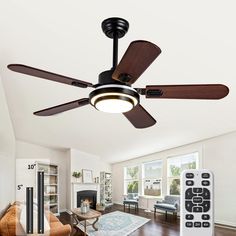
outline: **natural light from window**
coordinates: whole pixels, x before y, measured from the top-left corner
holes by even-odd
[[[180,195],[180,176],[182,171],[188,169],[198,169],[199,167],[199,159],[198,152],[194,152],[196,153],[192,153],[184,155],[172,157],[169,157],[167,160],[167,174],[168,178],[167,187],[167,191],[169,195]]]
[[[131,166],[129,167],[125,167],[124,170],[124,192],[125,194],[132,193],[139,193],[139,167],[137,166]]]
[[[160,160],[156,161],[154,161],[146,163],[145,162],[142,166],[143,174],[143,182],[142,180],[143,186],[143,194],[146,196],[161,196],[162,174],[162,161]]]
[[[180,195],[180,178],[182,170],[191,169],[199,169],[199,152],[193,152],[191,153],[159,159],[130,166],[124,167],[124,194],[126,195],[130,193],[133,193],[148,197],[161,197],[165,195]]]

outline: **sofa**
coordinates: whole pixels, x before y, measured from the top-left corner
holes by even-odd
[[[20,220],[21,208],[19,203],[16,202],[10,206],[6,211],[0,220],[0,236],[7,236],[22,235],[26,235],[26,234],[23,228],[20,223]],[[47,212],[46,215],[47,218],[50,226],[50,236],[69,236],[71,232],[71,226],[67,224],[68,225],[64,225],[58,220],[59,219],[50,212]]]
[[[158,210],[165,211],[165,217],[167,220],[167,213],[170,212],[172,212],[177,218],[177,213],[179,212],[180,208],[180,198],[178,196],[174,196],[166,195],[162,201],[157,201],[155,205],[154,203],[154,216],[156,216],[156,211]]]

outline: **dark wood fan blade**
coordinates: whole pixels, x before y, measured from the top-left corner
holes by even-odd
[[[156,121],[143,107],[139,104],[132,109],[132,110],[125,113],[123,113],[126,118],[132,123],[135,128],[146,128],[152,126],[156,123]]]
[[[229,91],[229,89],[227,86],[219,84],[207,84],[203,85],[199,84],[200,85],[148,85],[145,90],[139,89],[136,90],[142,92],[146,91],[145,92],[146,98],[150,98],[181,99],[221,99],[228,95]]]
[[[84,81],[79,80],[61,75],[50,72],[35,68],[20,64],[11,64],[7,66],[12,71],[24,74],[41,78],[53,81],[70,85],[83,88],[92,87],[94,86],[91,83]]]
[[[84,98],[77,100],[63,104],[52,107],[38,111],[34,112],[34,115],[41,116],[49,116],[53,115],[70,110],[76,108],[84,106],[89,104],[89,99],[87,98]]]
[[[112,78],[121,82],[127,83],[129,84],[133,84],[140,76],[151,64],[157,57],[161,52],[161,50],[159,47],[152,43],[147,41],[137,40],[139,41],[133,41],[129,46],[120,62],[116,68],[112,76]]]

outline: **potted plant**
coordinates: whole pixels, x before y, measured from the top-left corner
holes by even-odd
[[[105,206],[106,208],[105,203],[101,202],[102,203],[97,203],[96,206],[96,210],[99,211],[105,211]]]
[[[81,172],[76,172],[75,170],[72,174],[72,176],[76,178],[76,181],[80,179],[79,178],[81,177]]]

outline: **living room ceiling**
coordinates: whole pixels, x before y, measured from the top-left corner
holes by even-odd
[[[56,148],[74,148],[100,156],[107,162],[116,162],[159,151],[193,142],[236,130],[236,73],[235,64],[236,58],[235,1],[159,1],[155,0],[145,1],[67,1],[63,0],[39,1],[26,0],[22,1],[1,0],[0,19],[0,73],[4,86],[10,113],[17,139],[29,142]],[[225,99],[213,101],[195,100],[154,100],[141,98],[141,103],[146,109],[158,121],[155,126],[145,129],[135,129],[126,118],[119,114],[102,113],[89,106],[76,109],[51,117],[34,117],[33,112],[42,109],[88,96],[91,89],[83,89],[36,78],[13,72],[7,69],[7,65],[11,63],[19,63],[84,80],[96,84],[99,73],[110,68],[112,61],[112,41],[105,36],[100,28],[102,20],[112,16],[117,16],[127,19],[130,24],[130,29],[126,36],[119,41],[119,60],[131,41],[138,39],[148,40],[158,45],[162,50],[161,54],[135,84],[135,87],[141,87],[147,84],[186,84],[219,83],[227,85],[230,89],[230,93]]]

